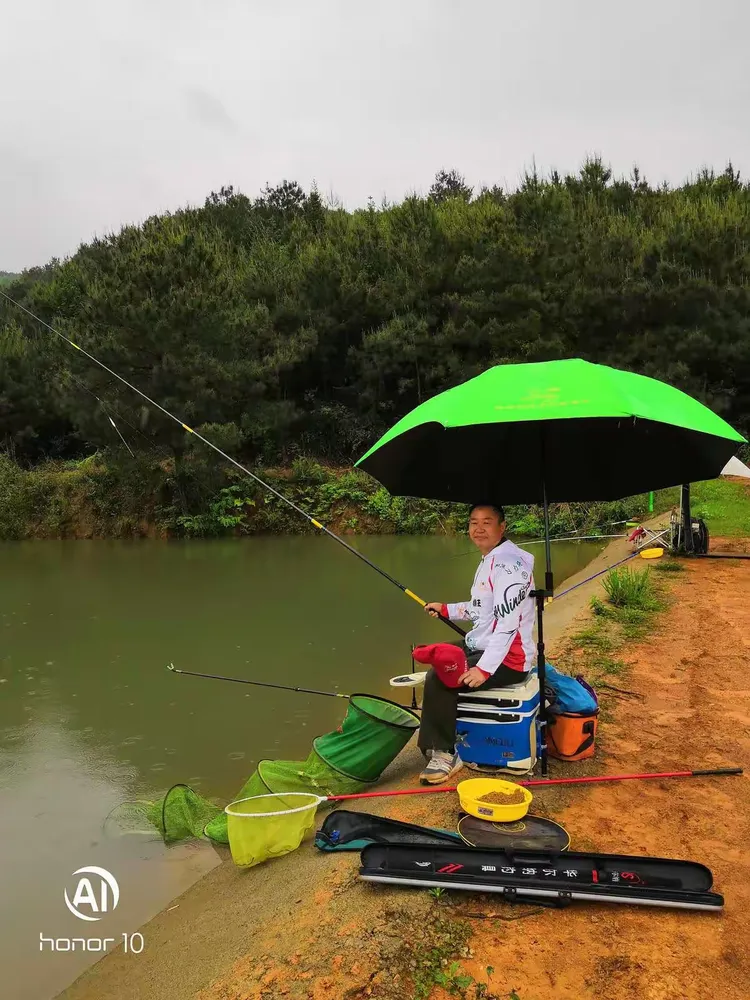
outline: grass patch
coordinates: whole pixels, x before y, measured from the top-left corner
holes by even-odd
[[[609,656],[600,656],[597,661],[598,667],[602,674],[608,676],[616,676],[624,673],[626,669],[626,665],[623,660]]]
[[[662,558],[656,562],[654,569],[660,573],[669,573],[684,572],[685,568],[683,564],[676,559]]]
[[[750,492],[744,484],[724,479],[718,479],[695,484],[691,489],[691,507],[693,516],[703,518],[707,524],[711,535],[730,537],[743,537],[750,534]]]
[[[655,593],[650,570],[636,571],[626,567],[612,569],[604,578],[603,584],[608,602],[613,608],[625,611],[646,611],[653,610],[658,602]]]
[[[570,673],[582,673],[594,687],[610,678],[625,674],[627,669],[626,663],[615,655],[627,643],[644,638],[653,627],[655,616],[668,605],[666,592],[649,568],[639,572],[623,567],[612,570],[603,579],[605,600],[593,596],[590,603],[591,619],[578,631],[572,634],[558,655],[563,663],[570,663]]]
[[[426,921],[405,910],[392,910],[387,913],[390,937],[399,939],[398,951],[381,955],[382,967],[388,970],[388,975],[370,995],[395,1000],[429,1000],[437,986],[450,996],[470,1000],[522,1000],[514,989],[493,993],[491,986],[494,968],[486,966],[487,981],[479,981],[462,969],[460,959],[474,956],[469,945],[473,930],[470,924],[443,914],[432,916]],[[358,990],[355,997],[359,1000],[361,995]]]

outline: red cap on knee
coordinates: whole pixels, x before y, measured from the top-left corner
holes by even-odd
[[[418,662],[432,665],[437,676],[446,687],[455,688],[459,686],[459,678],[468,670],[468,664],[465,653],[460,647],[447,643],[437,643],[416,647],[412,655]]]

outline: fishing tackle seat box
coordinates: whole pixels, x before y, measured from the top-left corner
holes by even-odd
[[[463,691],[459,694],[456,733],[456,748],[465,763],[530,770],[535,764],[540,750],[537,720],[539,708],[539,685],[537,673],[533,670],[522,684],[486,690]]]

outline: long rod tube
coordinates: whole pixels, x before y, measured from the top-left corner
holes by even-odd
[[[516,782],[520,786],[529,787],[575,784],[616,782],[626,780],[664,779],[679,777],[695,777],[725,775],[740,775],[744,773],[742,768],[733,767],[704,770],[689,770],[668,772],[627,774],[610,776],[593,776],[547,779],[534,779]],[[359,793],[328,797],[330,801],[399,795],[422,794],[457,791],[458,786],[426,788]]]
[[[73,347],[98,366],[126,386],[203,443],[294,510],[316,528],[334,540],[424,608],[425,601],[333,532],[307,513],[296,504],[197,431],[186,424],[178,417],[76,343],[6,293],[0,290],[2,296],[69,345]],[[462,637],[466,634],[463,629],[440,614],[434,615]]]

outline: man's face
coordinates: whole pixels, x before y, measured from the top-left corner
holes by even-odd
[[[471,514],[469,524],[469,537],[484,555],[500,543],[504,535],[506,525],[505,521],[501,521],[496,511],[489,507],[476,507]]]

